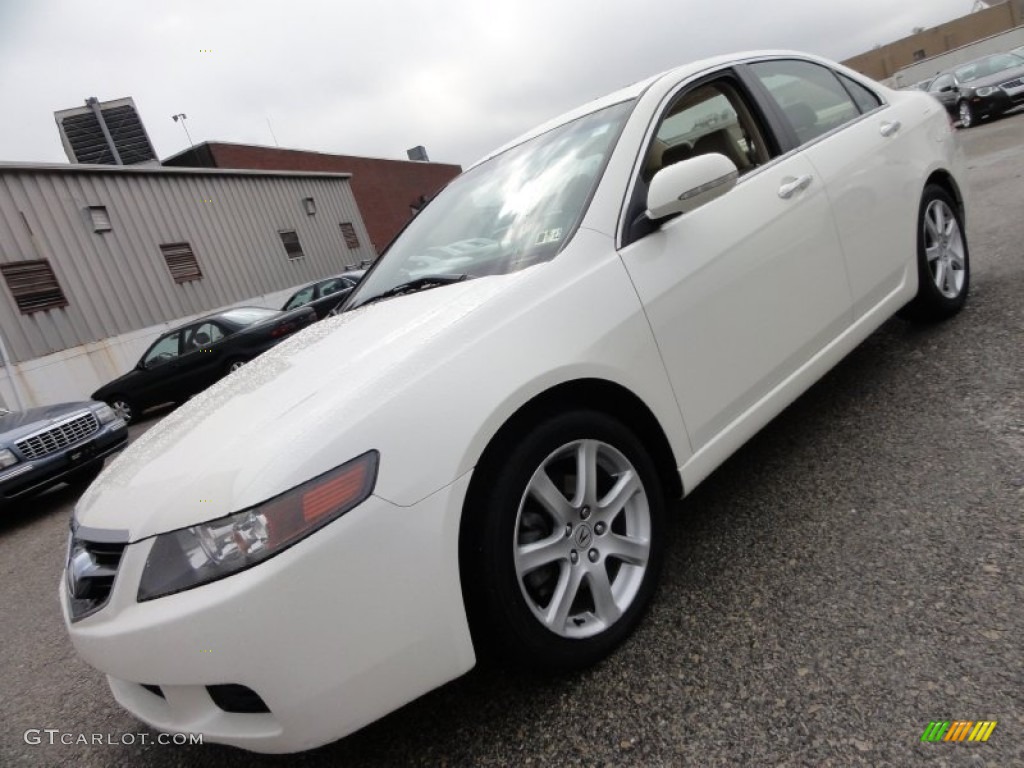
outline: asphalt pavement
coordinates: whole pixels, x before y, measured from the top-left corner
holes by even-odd
[[[679,507],[661,589],[644,625],[617,654],[593,669],[565,677],[539,678],[499,669],[478,669],[340,742],[289,759],[295,765],[867,766],[1024,766],[1024,280],[1024,113],[962,132],[970,158],[972,293],[965,311],[946,324],[923,328],[892,319],[722,467]],[[221,746],[142,746],[140,734],[156,735],[115,705],[102,676],[78,660],[64,632],[56,594],[75,494],[58,488],[0,520],[0,766],[44,765],[250,766],[282,763]],[[922,731],[934,720],[994,720],[998,723],[987,743],[921,743]],[[28,729],[53,729],[104,744],[25,743]]]

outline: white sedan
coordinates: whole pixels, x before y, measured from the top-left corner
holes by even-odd
[[[468,170],[425,208],[355,290],[342,314],[304,331],[187,403],[139,439],[102,474],[76,507],[61,602],[72,642],[84,660],[107,674],[116,701],[151,726],[263,752],[296,752],[338,739],[470,669],[483,646],[517,662],[559,671],[591,664],[610,653],[638,624],[654,593],[663,557],[667,502],[689,493],[735,450],[898,310],[917,322],[947,318],[962,308],[969,286],[962,155],[944,107],[924,93],[891,90],[835,63],[791,52],[763,52],[702,61],[659,75],[589,104],[522,136]]]

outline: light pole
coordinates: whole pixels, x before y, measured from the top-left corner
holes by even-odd
[[[194,147],[194,143],[192,141],[187,128],[185,121],[187,117],[183,112],[178,114],[172,115],[172,119],[176,122],[178,122],[180,117],[182,126],[185,131],[190,147]]]

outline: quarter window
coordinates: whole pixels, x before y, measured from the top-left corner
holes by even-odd
[[[800,144],[809,142],[859,117],[860,111],[832,71],[825,67],[810,62],[793,60],[776,60],[751,64],[750,68],[766,88],[797,136]]]
[[[878,96],[871,90],[847,76],[837,73],[837,75],[847,91],[852,97],[862,113],[867,113],[879,107],[882,103]]]

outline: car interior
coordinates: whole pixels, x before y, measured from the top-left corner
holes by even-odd
[[[649,182],[658,171],[683,160],[709,153],[720,153],[729,158],[742,175],[769,160],[770,153],[745,103],[728,83],[723,81],[699,87],[683,96],[670,110],[663,120],[647,153],[642,174],[644,181]]]

